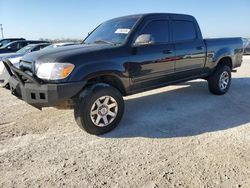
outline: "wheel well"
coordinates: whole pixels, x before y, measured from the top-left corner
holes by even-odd
[[[126,95],[126,92],[124,87],[122,83],[116,76],[108,75],[102,75],[104,76],[100,76],[92,78],[87,81],[87,86],[88,86],[98,83],[104,83],[108,84],[117,89],[121,92],[122,95]]]
[[[225,65],[229,66],[232,71],[233,66],[232,63],[232,59],[229,57],[223,57],[218,63],[218,65]]]

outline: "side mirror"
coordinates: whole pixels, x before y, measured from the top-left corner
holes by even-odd
[[[4,44],[0,43],[0,47],[4,46],[2,45]]]
[[[155,43],[153,38],[152,35],[148,34],[141,34],[143,35],[139,35],[136,39],[134,44],[135,46],[150,45]]]
[[[11,46],[8,46],[7,49],[11,49]]]

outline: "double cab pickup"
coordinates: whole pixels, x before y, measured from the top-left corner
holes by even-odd
[[[20,61],[20,68],[16,68],[6,58],[3,62],[10,76],[9,85],[12,93],[29,104],[40,109],[44,107],[54,107],[62,109],[73,108],[76,121],[79,126],[90,134],[100,135],[110,131],[118,125],[123,115],[124,109],[124,103],[123,96],[129,95],[177,83],[200,78],[208,81],[208,88],[211,93],[217,95],[223,95],[229,90],[231,82],[231,73],[236,68],[241,66],[243,54],[243,38],[203,39],[199,26],[195,18],[189,15],[158,13],[152,13],[120,17],[107,21],[101,24],[91,33],[85,39],[82,44],[54,49],[43,50],[25,55]]]

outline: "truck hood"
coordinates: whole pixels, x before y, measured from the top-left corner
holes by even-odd
[[[76,45],[60,47],[51,49],[44,49],[37,52],[30,53],[24,56],[23,57],[21,60],[38,64],[42,63],[55,62],[67,62],[67,61],[70,57],[74,57],[73,58],[77,56],[87,54],[85,53],[95,52],[113,47],[112,45],[106,44],[93,44],[89,45],[85,44],[79,44],[81,45]]]

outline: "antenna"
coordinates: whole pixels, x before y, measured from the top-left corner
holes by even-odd
[[[2,23],[1,25],[0,23],[0,28],[2,36],[2,40],[4,38],[3,29]]]

